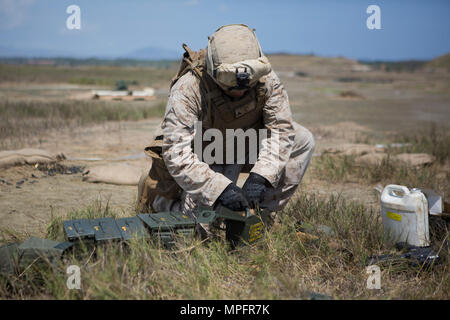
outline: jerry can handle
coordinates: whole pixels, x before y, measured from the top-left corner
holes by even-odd
[[[390,196],[399,198],[403,198],[406,195],[410,193],[409,189],[405,186],[397,185],[389,185],[385,188],[387,188],[387,192]]]

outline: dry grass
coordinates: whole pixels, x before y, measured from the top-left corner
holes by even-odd
[[[410,266],[406,262],[388,263],[381,266],[381,290],[367,290],[366,263],[370,255],[390,252],[392,248],[385,243],[379,213],[361,203],[347,201],[340,197],[302,193],[298,199],[293,199],[280,216],[279,224],[268,231],[265,237],[254,246],[232,250],[226,242],[219,240],[202,243],[197,239],[179,245],[178,251],[165,251],[156,244],[136,239],[127,245],[111,244],[99,247],[82,249],[56,266],[50,266],[45,263],[33,265],[19,278],[0,279],[0,297],[10,299],[42,298],[47,299],[305,299],[310,297],[310,292],[318,292],[339,299],[450,299],[448,224],[442,221],[431,221],[433,243],[444,262],[430,269]],[[160,115],[165,104],[147,107],[125,105],[120,102],[105,103],[101,101],[75,102],[59,101],[40,102],[2,101],[0,105],[0,147],[7,148],[20,143],[24,144],[33,136],[38,136],[49,130],[111,120],[134,120]],[[312,161],[311,166],[313,177],[331,182],[357,181],[365,185],[372,183],[396,183],[420,187],[427,186],[447,195],[449,142],[448,136],[436,131],[391,138],[393,142],[407,142],[413,146],[388,152],[425,152],[434,154],[438,160],[433,166],[418,170],[387,160],[377,166],[358,166],[352,157],[333,157],[323,156]],[[1,65],[0,79],[11,82],[70,83],[114,86],[116,80],[135,81],[140,85],[165,86],[176,70],[156,70],[152,68],[13,66]],[[301,111],[317,123],[346,120],[390,129],[401,122],[389,112],[394,102],[405,126],[410,130],[412,122],[402,114],[412,114],[410,100],[402,101],[381,99],[375,107],[371,99],[359,101],[330,100],[325,96],[330,93],[337,95],[342,90],[329,87],[334,84],[310,83],[312,88],[320,86],[320,90],[307,90],[297,93],[300,98],[320,92],[327,100],[308,100]],[[350,60],[283,56],[272,56],[271,61],[281,71],[299,71],[311,77],[333,78],[345,74],[354,63]],[[94,203],[91,207],[68,213],[66,217],[53,217],[47,229],[47,238],[63,240],[61,221],[66,219],[115,216],[120,214],[99,203]],[[82,290],[67,290],[66,285],[66,266],[75,264],[81,267]],[[29,235],[13,230],[4,230],[1,240],[24,241]],[[302,242],[297,236],[297,231],[307,228],[319,238]],[[321,232],[321,224],[331,228],[332,234]],[[368,83],[364,83],[360,90],[366,97]],[[296,89],[304,87],[292,85],[293,97]],[[364,142],[371,141],[369,137],[360,137]]]
[[[450,132],[444,127],[438,127],[435,125],[431,125],[428,130],[419,130],[407,135],[395,135],[393,139],[394,140],[406,145],[402,149],[396,149],[397,153],[403,152],[414,153],[427,153],[433,155],[441,165],[445,165],[450,159]]]
[[[64,66],[29,65],[12,65],[0,64],[0,82],[15,83],[21,94],[26,94],[27,99],[14,97],[8,99],[8,89],[3,89],[7,96],[0,100],[0,149],[7,149],[23,147],[30,144],[35,143],[51,130],[62,130],[109,121],[138,120],[156,117],[160,117],[164,114],[166,99],[158,99],[154,101],[134,102],[82,100],[74,100],[66,99],[62,90],[56,98],[44,99],[40,88],[27,92],[27,84],[32,83],[44,84],[49,83],[67,83],[100,86],[106,86],[114,89],[117,81],[121,80],[125,83],[139,84],[141,86],[166,87],[176,70],[172,68],[106,66],[80,66],[76,67]]]
[[[0,64],[0,78],[2,82],[14,82],[55,83],[67,83],[87,85],[114,86],[117,80],[121,80],[138,83],[142,85],[158,87],[167,86],[171,78],[176,72],[174,68],[134,67],[106,66],[80,66],[76,67],[62,66],[28,65],[12,65]]]
[[[318,292],[339,299],[449,299],[450,283],[448,268],[448,247],[436,242],[444,261],[431,269],[411,266],[405,262],[389,263],[382,266],[381,290],[370,290],[366,288],[366,263],[370,255],[392,250],[385,243],[379,218],[372,210],[359,203],[346,201],[338,197],[323,198],[312,194],[304,194],[280,214],[280,223],[267,232],[266,236],[257,244],[232,250],[224,240],[218,240],[202,243],[197,239],[180,243],[177,251],[162,250],[157,244],[141,240],[132,241],[129,245],[109,244],[79,251],[54,267],[43,264],[30,267],[21,278],[10,278],[7,286],[4,278],[0,290],[0,295],[4,298],[109,299],[308,299],[311,292]],[[73,263],[81,267],[81,290],[68,290],[65,285],[66,279],[65,268]],[[65,218],[110,216],[115,214],[110,209],[97,206],[71,213]],[[61,218],[54,218],[48,229],[50,238],[62,238]],[[305,225],[318,236],[318,240],[300,241],[295,233]],[[326,234],[320,231],[319,225],[328,225],[333,232]]]
[[[44,135],[50,130],[60,130],[109,121],[138,120],[156,117],[161,117],[164,113],[166,102],[161,100],[143,104],[137,103],[132,104],[124,102],[98,101],[93,100],[83,101],[66,100],[54,101],[45,101],[33,100],[29,101],[11,100],[0,101],[0,149],[8,149],[20,147],[27,145],[30,139],[35,139]]]
[[[391,148],[387,150],[388,157],[384,159],[378,164],[373,164],[358,162],[355,156],[347,156],[323,154],[313,163],[312,170],[316,178],[332,182],[358,182],[364,184],[373,184],[380,183],[384,185],[389,184],[394,184],[405,185],[412,188],[413,187],[432,189],[443,194],[447,199],[450,195],[450,190],[448,183],[450,176],[450,134],[444,130],[437,130],[436,127],[431,127],[428,132],[416,133],[409,135],[395,135],[393,141],[404,143],[406,146],[399,148]],[[433,164],[423,167],[413,167],[401,162],[394,160],[392,156],[400,153],[427,153],[434,156],[436,160]]]

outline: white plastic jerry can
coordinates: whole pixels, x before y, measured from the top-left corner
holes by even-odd
[[[424,194],[418,189],[413,189],[409,190],[407,187],[398,185],[389,185],[384,188],[381,197],[381,212],[383,225],[385,234],[393,241],[397,243],[406,243],[407,245],[419,247],[426,247],[430,245],[429,235],[428,212],[428,203]]]

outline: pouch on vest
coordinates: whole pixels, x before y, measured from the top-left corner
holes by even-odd
[[[162,148],[163,136],[161,135],[155,138],[150,146],[145,148],[145,152],[152,160],[152,165],[148,175],[147,181],[145,182],[147,189],[146,193],[148,196],[147,202],[150,207],[157,195],[173,200],[178,199],[181,193],[181,189],[168,171],[162,156]]]
[[[175,181],[168,171],[166,166],[162,157],[162,148],[163,136],[158,134],[152,142],[150,146],[146,147],[144,151],[152,160],[152,165],[147,176],[142,176],[138,186],[138,192],[137,209],[140,213],[155,211],[152,205],[157,195],[164,197],[170,200],[175,200],[179,198],[182,190]],[[184,52],[177,74],[171,79],[170,89],[185,73],[192,71],[200,78],[203,66],[205,54],[205,50],[201,50],[197,52],[192,50],[185,44],[183,44]]]

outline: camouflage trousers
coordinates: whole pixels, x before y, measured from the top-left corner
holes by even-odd
[[[280,180],[276,188],[267,188],[263,202],[259,205],[274,212],[282,210],[286,205],[291,197],[295,192],[303,177],[308,166],[314,150],[315,144],[313,136],[310,131],[297,123],[293,122],[295,132],[292,151],[290,157],[286,166],[283,170]],[[185,215],[196,218],[197,204],[187,192],[182,192],[179,199],[171,200],[158,195],[157,194],[151,206],[155,212],[168,211],[182,211]],[[238,181],[239,176],[244,166],[243,164],[228,164],[220,165],[214,164],[209,167],[216,172],[220,172],[235,183],[242,186],[243,181]],[[144,197],[146,176],[144,175],[141,179],[138,190],[138,203],[142,202],[142,197]]]

